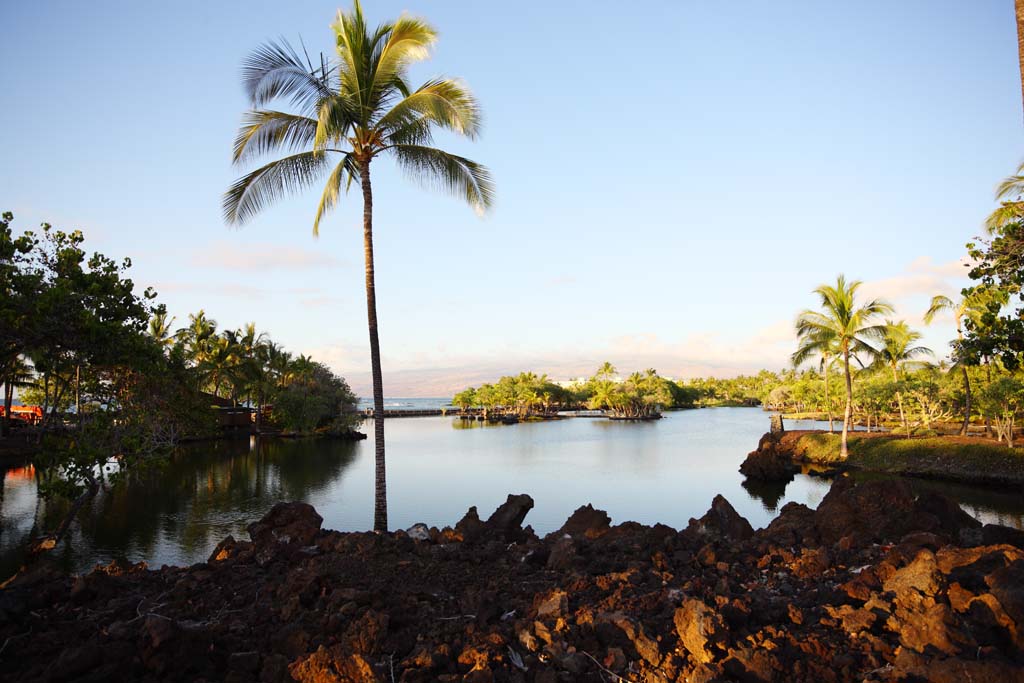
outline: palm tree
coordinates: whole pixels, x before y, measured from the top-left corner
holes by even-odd
[[[898,385],[899,381],[899,371],[910,364],[919,363],[917,359],[933,355],[931,350],[922,346],[913,345],[923,337],[920,333],[910,329],[909,325],[904,320],[897,323],[887,319],[880,346],[872,354],[873,361],[877,368],[886,368],[891,371],[893,382]],[[901,423],[909,436],[910,434],[902,400],[902,392],[897,389],[895,393],[900,413]]]
[[[1021,78],[1022,94],[1024,96],[1024,0],[1015,0],[1015,9],[1018,44],[1019,65]]]
[[[1022,163],[1013,175],[1006,177],[996,188],[995,199],[1000,202],[1000,206],[987,217],[984,226],[990,234],[995,234],[1007,225],[1021,220],[1024,216],[1024,163]],[[1019,4],[1024,0],[1018,0]]]
[[[924,318],[925,324],[931,324],[942,311],[952,312],[955,320],[958,342],[963,342],[963,320],[967,319],[980,326],[985,313],[989,311],[989,303],[1005,304],[1009,297],[1004,291],[982,288],[973,290],[956,302],[943,295],[934,296]],[[963,376],[965,396],[964,418],[960,431],[960,435],[967,435],[969,427],[972,402],[971,383],[966,363],[958,359],[954,367],[959,366]]]
[[[174,335],[171,331],[171,327],[175,320],[174,316],[168,319],[166,310],[159,310],[149,319],[148,332],[149,336],[154,339],[160,347],[165,349],[174,343]]]
[[[844,459],[848,456],[848,433],[852,417],[852,382],[850,368],[850,356],[860,353],[870,354],[875,351],[868,341],[882,339],[886,326],[873,324],[874,318],[891,312],[892,308],[888,303],[876,299],[857,306],[856,293],[862,283],[858,281],[847,282],[844,275],[839,275],[834,286],[822,285],[814,290],[821,300],[822,311],[806,310],[800,313],[796,322],[796,332],[802,348],[808,354],[827,344],[835,343],[844,366],[846,398],[841,444],[840,457]]]
[[[200,366],[208,382],[208,386],[212,387],[214,397],[219,397],[221,388],[225,384],[232,385],[238,366],[238,347],[229,331],[223,335],[215,337],[211,341],[206,357]],[[237,401],[237,396],[231,396],[232,399]]]
[[[189,315],[189,325],[178,330],[176,334],[185,346],[189,357],[196,364],[202,363],[207,356],[211,340],[216,337],[217,322],[207,317],[205,311],[201,309],[198,313]]]
[[[829,433],[833,433],[833,415],[829,395],[829,389],[832,363],[839,353],[838,342],[831,330],[819,330],[813,335],[808,336],[803,339],[798,349],[791,357],[791,361],[796,368],[813,356],[820,356],[819,370],[822,374],[824,382],[824,397],[829,425]]]
[[[35,374],[33,367],[25,356],[18,354],[10,357],[4,365],[0,367],[0,374],[4,379],[3,385],[4,389],[3,402],[4,413],[3,418],[0,422],[0,436],[5,436],[10,433],[11,415],[15,388],[26,388],[32,385]]]
[[[481,122],[475,98],[461,82],[443,78],[431,79],[414,91],[406,82],[409,65],[426,58],[437,37],[435,30],[423,20],[404,15],[371,31],[365,22],[359,0],[349,13],[339,11],[335,25],[336,55],[332,60],[321,56],[319,67],[302,61],[288,43],[269,43],[257,49],[244,65],[244,83],[253,109],[247,113],[234,145],[234,161],[241,164],[270,153],[288,153],[241,177],[224,196],[224,214],[228,223],[238,225],[251,218],[272,201],[305,188],[328,175],[312,226],[316,236],[322,217],[335,206],[341,192],[357,180],[362,188],[365,279],[374,399],[375,465],[375,530],[384,531],[387,527],[382,373],[380,361],[373,258],[371,161],[386,153],[414,177],[460,197],[482,214],[493,202],[493,185],[486,167],[431,146],[433,130],[440,129],[475,139]],[[273,100],[286,100],[299,114],[266,108]]]

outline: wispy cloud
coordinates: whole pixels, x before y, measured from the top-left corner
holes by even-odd
[[[328,254],[314,250],[287,245],[262,242],[231,242],[219,240],[194,250],[190,259],[191,265],[198,267],[261,273],[279,270],[303,270],[311,268],[324,268],[343,265],[343,262]]]

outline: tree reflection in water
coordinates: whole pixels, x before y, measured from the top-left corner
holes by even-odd
[[[99,493],[93,501],[81,510],[67,542],[50,555],[64,570],[87,570],[89,557],[134,559],[153,558],[175,564],[205,560],[205,553],[228,534],[247,539],[246,527],[279,501],[309,499],[342,477],[356,457],[356,443],[329,439],[252,439],[199,443],[182,446],[164,466]],[[10,519],[3,519],[4,537],[14,533],[22,539],[5,538],[0,568],[6,575],[17,568],[21,555],[15,550],[30,538],[58,525],[66,509],[66,504],[36,500],[30,525],[19,533]]]

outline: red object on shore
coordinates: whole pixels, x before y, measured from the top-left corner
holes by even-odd
[[[28,422],[31,424],[38,424],[42,419],[43,415],[42,408],[38,406],[15,405],[11,407],[11,418]],[[4,406],[0,405],[0,418],[4,418],[6,414]]]

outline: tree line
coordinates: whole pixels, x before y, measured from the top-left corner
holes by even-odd
[[[82,231],[61,231],[46,223],[38,230],[14,234],[12,212],[0,215],[0,383],[4,388],[4,416],[0,424],[0,436],[12,432],[11,409],[16,391],[20,400],[42,406],[42,419],[30,435],[38,446],[34,455],[42,496],[57,495],[81,502],[111,480],[157,465],[180,440],[217,434],[217,424],[211,405],[221,398],[255,408],[258,421],[264,414],[263,407],[272,403],[275,426],[291,431],[348,430],[357,420],[356,399],[344,379],[305,355],[293,356],[250,324],[238,330],[222,330],[202,311],[188,317],[188,324],[176,330],[152,288],[139,292],[129,275],[130,259],[118,261],[99,253],[87,254]]]

